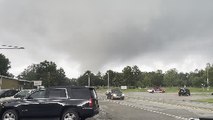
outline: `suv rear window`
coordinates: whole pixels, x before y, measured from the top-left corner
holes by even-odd
[[[90,89],[92,97],[92,98],[97,99],[97,94],[95,90],[94,89]]]
[[[72,88],[70,92],[69,93],[70,98],[73,99],[90,99],[91,98],[91,94],[89,89],[84,89]]]
[[[62,97],[67,97],[66,94],[66,89],[49,89],[48,92],[47,96],[49,97],[47,98],[51,98]]]

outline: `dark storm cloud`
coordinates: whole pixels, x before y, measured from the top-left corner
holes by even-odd
[[[0,5],[0,35],[2,44],[20,44],[26,46],[28,52],[27,56],[34,61],[38,61],[42,59],[49,59],[55,61],[60,61],[64,57],[68,58],[68,62],[77,61],[80,65],[82,70],[90,69],[94,71],[98,71],[105,65],[111,62],[116,61],[121,64],[132,60],[139,57],[143,59],[150,59],[146,56],[150,56],[151,61],[162,61],[165,63],[173,63],[182,64],[179,62],[191,55],[207,57],[212,60],[212,55],[213,21],[213,1],[209,0],[190,0],[186,1],[182,0],[161,0],[163,1],[137,0],[133,1],[127,0],[112,0],[102,1],[98,0],[82,1],[61,1],[47,0],[37,1],[25,0],[19,1],[5,0],[1,0]]]

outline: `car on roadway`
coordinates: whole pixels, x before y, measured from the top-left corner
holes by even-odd
[[[180,88],[178,92],[178,95],[181,96],[190,96],[191,94],[189,89],[187,88]]]
[[[1,89],[0,92],[0,98],[10,97],[14,95],[18,92],[20,91],[13,89]]]
[[[124,100],[125,96],[120,89],[110,89],[112,90],[107,90],[106,95],[108,100],[109,99],[113,99],[111,100],[116,99]]]
[[[159,87],[155,87],[157,88],[148,89],[147,92],[152,93],[165,93],[165,90]]]
[[[29,95],[27,98],[16,100],[11,100],[5,101],[0,103],[0,113],[2,120],[18,120],[24,118],[58,118],[61,120],[80,120],[85,119],[89,117],[91,117],[99,113],[99,107],[97,95],[95,89],[91,87],[79,87],[70,86],[66,87],[53,87],[45,89],[38,90]]]

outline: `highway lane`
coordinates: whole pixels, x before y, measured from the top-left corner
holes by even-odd
[[[126,104],[119,103],[120,101],[103,100],[99,100],[101,101],[99,102],[101,110],[99,115],[97,115],[92,118],[86,119],[89,120],[187,120],[187,118],[182,117],[171,114],[167,114],[163,112],[154,111],[146,109],[141,108],[136,106],[130,106]],[[177,112],[176,109],[167,109],[170,111]],[[187,114],[191,114],[193,113],[189,113]],[[183,113],[186,114],[188,113]],[[186,112],[185,110],[184,112]]]
[[[99,92],[98,94],[101,111],[99,115],[89,119],[93,120],[100,119],[102,120],[107,119],[115,119],[115,120],[120,118],[125,119],[141,119],[141,116],[147,117],[151,117],[148,119],[153,119],[155,120],[155,115],[156,117],[157,115],[159,120],[172,119],[170,120],[176,119],[183,120],[187,120],[190,118],[196,118],[204,116],[212,116],[213,112],[211,110],[204,106],[202,106],[206,108],[202,108],[193,105],[196,103],[188,104],[191,102],[188,100],[184,100],[189,98],[187,97],[183,97],[179,98],[177,95],[163,94],[159,94],[153,95],[155,94],[149,94],[141,93],[136,95],[132,93],[127,94],[125,100],[107,100],[105,94]],[[125,111],[127,110],[122,107],[131,109],[131,111],[135,111],[136,110],[133,115],[134,117],[136,118],[122,118],[122,114],[129,115],[131,116],[133,114],[131,114]],[[120,113],[121,114],[117,113],[114,115],[114,111],[119,111]],[[140,114],[134,114],[139,112],[137,112],[137,111],[140,111]],[[188,105],[184,105],[186,101]],[[180,103],[181,100],[184,104]],[[169,100],[171,99],[169,98],[175,98],[173,99]]]

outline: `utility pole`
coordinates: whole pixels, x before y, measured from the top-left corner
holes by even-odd
[[[0,83],[0,89],[1,89],[3,78],[2,80],[2,75],[0,75],[1,76]]]
[[[210,65],[211,64],[207,63],[207,69],[206,67],[207,73],[207,81],[206,79],[207,87],[207,91],[209,91],[209,86],[210,88],[209,83],[209,71]]]
[[[85,74],[88,75],[88,86],[90,86],[90,74],[89,73]]]
[[[109,88],[109,71],[107,72],[108,78],[108,90]]]

